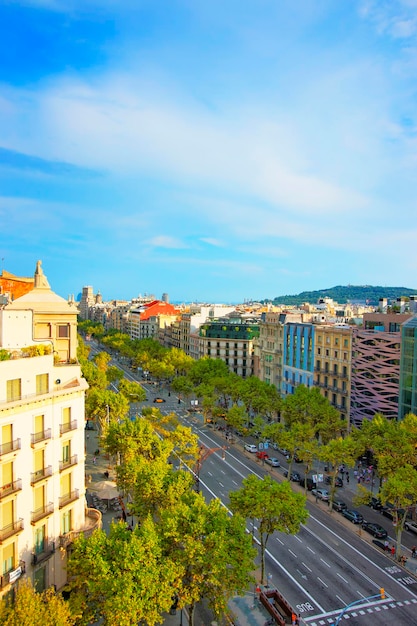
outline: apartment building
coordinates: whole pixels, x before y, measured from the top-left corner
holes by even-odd
[[[327,398],[332,405],[340,411],[341,418],[349,422],[350,411],[351,377],[352,333],[352,327],[337,324],[331,325],[318,325],[314,329],[315,338],[314,347],[314,386],[318,387],[322,395]]]
[[[5,360],[0,361],[0,592],[3,596],[23,574],[30,577],[38,591],[55,584],[58,590],[66,583],[67,551],[75,537],[82,532],[89,534],[101,525],[101,514],[97,511],[86,508],[84,460],[84,398],[87,387],[76,358],[77,338],[77,308],[53,292],[38,261],[34,278],[34,289],[0,308],[0,349]]]
[[[254,339],[259,336],[259,320],[255,319],[231,318],[224,318],[207,322],[200,327],[199,335],[200,337],[200,358],[207,356],[223,360],[228,366],[230,371],[235,373],[243,378],[253,375],[253,363]]]
[[[371,313],[363,315],[363,327],[356,329],[353,335],[352,356],[351,401],[351,421],[359,427],[363,419],[371,419],[377,413],[381,413],[389,419],[397,419],[399,407],[401,344],[401,325],[411,317],[410,313]]]

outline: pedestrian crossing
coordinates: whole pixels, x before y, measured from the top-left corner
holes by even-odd
[[[416,605],[417,603],[417,599],[412,599],[408,600],[388,601],[384,603],[381,603],[352,608],[351,610],[346,612],[342,618],[340,624],[353,618],[375,615],[376,616],[381,613],[398,608]],[[330,626],[334,624],[340,612],[340,611],[317,616],[307,617],[303,617],[303,622],[311,626]],[[393,616],[392,620],[395,620],[395,616]],[[393,621],[392,624],[397,623]]]

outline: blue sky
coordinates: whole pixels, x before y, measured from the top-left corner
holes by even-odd
[[[89,284],[107,300],[168,291],[171,301],[236,302],[346,284],[363,284],[417,287],[417,0],[4,0],[0,5],[0,256],[3,268],[18,275],[32,275],[39,258],[53,290],[65,297]]]

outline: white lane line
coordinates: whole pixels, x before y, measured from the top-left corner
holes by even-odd
[[[294,556],[296,559],[297,557],[297,555],[290,549],[288,549],[288,552]]]
[[[282,544],[280,545],[284,545],[284,542],[278,537],[276,537],[276,540],[280,543]]]
[[[348,581],[338,572],[337,571],[337,576],[341,579],[347,584],[348,584]]]
[[[321,584],[327,588],[328,588],[328,585],[319,577],[317,577],[317,579]]]
[[[209,471],[207,471],[207,474],[211,477],[214,475]]]
[[[336,596],[340,601],[340,602],[346,606],[347,606],[346,600],[345,602],[340,596],[336,594]]]
[[[324,564],[329,568],[331,568],[331,565],[328,563],[322,558],[320,558],[320,561],[324,563],[322,564]]]
[[[220,487],[224,488],[224,485],[219,481],[218,483]]]
[[[302,564],[308,571],[312,572],[312,571],[303,561]]]
[[[304,543],[303,542],[299,537],[298,535],[294,535],[295,539],[299,541],[300,543]]]
[[[315,553],[313,549],[311,547],[307,546],[307,549],[314,554],[315,554]]]

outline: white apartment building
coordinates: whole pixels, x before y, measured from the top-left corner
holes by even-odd
[[[16,300],[0,307],[0,351],[11,358],[0,362],[0,595],[7,593],[20,576],[27,575],[39,591],[53,584],[58,590],[66,583],[66,570],[67,550],[76,535],[82,532],[89,534],[101,525],[101,515],[98,511],[86,508],[85,489],[84,397],[87,386],[76,359],[77,337],[77,308],[53,292],[38,262],[35,274],[34,289]]]

